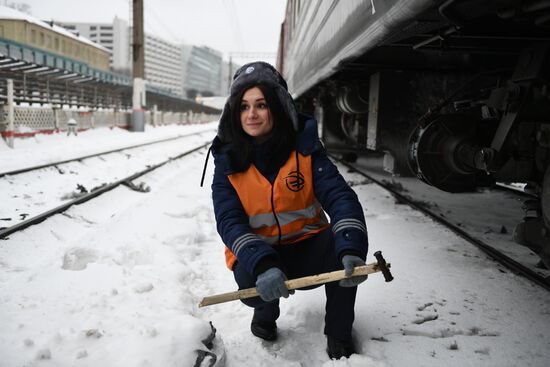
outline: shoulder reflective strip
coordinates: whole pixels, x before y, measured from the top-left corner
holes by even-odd
[[[319,211],[321,208],[320,204],[316,201],[311,205],[304,209],[294,211],[280,212],[277,213],[277,217],[279,220],[279,225],[283,226],[296,220],[299,219],[313,218],[317,216]],[[276,220],[273,213],[267,213],[263,214],[260,214],[249,217],[249,224],[252,228],[257,229],[263,227],[267,227],[272,226],[277,224]]]
[[[232,247],[232,251],[237,257],[239,252],[243,247],[243,246],[253,241],[257,240],[261,240],[261,237],[257,235],[249,233],[248,233],[236,239]]]
[[[347,218],[349,219],[343,219],[339,221],[333,225],[333,232],[336,233],[346,228],[356,228],[364,232],[365,233],[367,233],[365,224],[359,220],[351,218]]]

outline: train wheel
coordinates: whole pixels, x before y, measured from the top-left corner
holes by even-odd
[[[476,141],[476,126],[479,121],[469,116],[456,114],[454,115],[442,115],[424,128],[418,128],[413,132],[409,141],[409,152],[408,157],[410,168],[422,180],[431,185],[448,192],[464,192],[471,191],[480,186],[488,186],[493,184],[493,179],[486,173],[464,164],[460,157],[459,151],[462,146],[483,146],[483,142]]]

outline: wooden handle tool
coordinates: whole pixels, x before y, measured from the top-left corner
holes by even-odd
[[[347,278],[346,277],[343,269],[336,271],[289,280],[285,282],[286,286],[290,290],[337,281]],[[242,299],[250,298],[258,296],[256,288],[249,288],[237,291],[214,295],[203,298],[199,305],[201,307]],[[386,263],[382,256],[377,251],[377,263],[373,263],[358,267],[355,267],[354,271],[351,277],[366,275],[378,272],[383,272],[384,275],[389,274],[390,263]],[[380,259],[384,260],[382,263]]]

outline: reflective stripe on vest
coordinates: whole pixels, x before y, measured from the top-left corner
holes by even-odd
[[[253,233],[246,234],[235,240],[230,249],[226,246],[226,261],[228,268],[232,268],[238,254],[248,242],[259,239],[273,245],[294,243],[305,239],[319,232],[328,227],[328,221],[321,207],[314,194],[311,156],[305,156],[298,154],[298,158],[300,171],[298,176],[296,164],[296,153],[292,152],[288,160],[280,169],[272,185],[258,170],[252,163],[246,171],[227,176],[236,191],[247,216]]]

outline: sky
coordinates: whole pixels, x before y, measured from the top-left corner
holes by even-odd
[[[144,0],[144,15],[145,31],[173,42],[182,42],[201,46],[204,45],[223,52],[227,60],[229,53],[276,53],[280,31],[286,6],[286,0],[179,0]],[[129,21],[131,0],[13,0],[0,0],[0,4],[12,3],[29,5],[31,14],[39,19],[74,22],[111,22],[115,16]]]
[[[277,321],[280,339],[273,343],[264,342],[250,334],[252,310],[238,301],[198,308],[201,298],[237,289],[233,276],[224,264],[223,245],[217,231],[210,190],[214,166],[210,159],[203,188],[199,184],[207,149],[203,149],[132,181],[150,188],[148,192],[136,192],[123,185],[0,241],[0,366],[96,367],[101,366],[156,367],[192,366],[210,331],[210,321],[217,330],[213,351],[220,362],[213,367],[245,367],[288,367],[309,366],[332,367],[463,367],[467,366],[512,367],[518,366],[547,367],[550,356],[550,292],[501,267],[476,248],[421,213],[397,201],[391,194],[338,164],[339,171],[356,192],[363,208],[369,232],[368,264],[374,262],[373,252],[381,249],[396,279],[386,284],[381,273],[373,274],[358,289],[353,333],[359,353],[346,360],[330,361],[325,350],[324,324],[325,296],[323,287],[299,292],[281,301],[281,316]],[[21,197],[42,213],[79,192],[76,183],[90,189],[104,182],[111,182],[199,145],[213,138],[218,121],[200,125],[147,126],[144,133],[134,133],[118,128],[97,127],[70,136],[60,133],[15,140],[15,149],[4,149],[0,138],[0,173],[5,162],[15,161],[22,168],[73,155],[79,156],[200,131],[202,134],[20,174],[0,177],[0,203],[14,196]],[[10,226],[28,209],[19,205],[3,212],[8,205],[1,205],[0,226]],[[482,200],[487,192],[460,194],[463,203]],[[505,216],[513,200],[499,200],[498,210]],[[480,205],[473,206],[467,212],[472,218]],[[455,213],[457,206],[439,204]],[[493,215],[482,221],[496,220]]]

